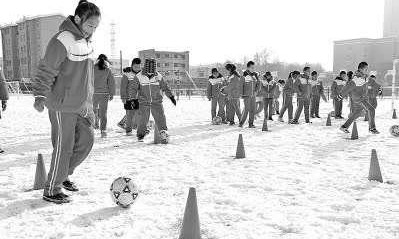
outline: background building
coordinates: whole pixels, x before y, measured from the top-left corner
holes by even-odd
[[[29,78],[33,77],[39,62],[45,53],[46,47],[49,41],[58,31],[60,24],[65,20],[65,16],[57,15],[38,16],[29,18],[24,18],[16,24],[7,26],[1,28],[3,56],[3,64],[5,67],[5,75],[8,80],[19,80],[22,78]]]

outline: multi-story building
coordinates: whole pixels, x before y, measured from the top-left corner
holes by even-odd
[[[8,78],[12,78],[14,80],[19,80],[22,78],[30,78],[34,76],[37,67],[40,60],[45,54],[46,47],[49,41],[58,31],[60,24],[65,20],[65,16],[57,15],[38,16],[29,18],[24,18],[15,25],[8,26],[1,28],[3,39],[3,48],[4,66],[12,55],[14,59],[13,64],[14,65],[12,74],[9,67]],[[10,35],[9,32],[10,27],[16,32]],[[7,51],[12,53],[5,54]],[[10,39],[10,43],[6,41]]]
[[[11,24],[12,25],[3,26],[1,29],[2,41],[3,63],[3,72],[7,80],[12,80],[20,78],[20,66],[19,61],[18,44],[18,40],[17,36],[18,34],[17,25]]]

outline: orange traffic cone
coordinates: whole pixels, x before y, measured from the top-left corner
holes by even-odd
[[[374,149],[372,149],[372,151],[370,165],[368,180],[371,181],[377,181],[382,183],[383,181],[382,177],[378,160],[376,150]]]
[[[397,119],[396,110],[395,108],[393,111],[392,119]]]
[[[326,123],[326,126],[331,126],[332,125],[331,122],[331,116],[329,113],[328,115]]]
[[[196,192],[195,188],[191,188],[190,187],[188,196],[184,213],[183,221],[182,226],[180,233],[179,239],[201,239],[200,232],[200,225],[198,211],[197,203]]]
[[[262,131],[270,131],[268,129],[267,120],[266,118],[263,123]]]
[[[236,152],[236,158],[238,159],[245,158],[245,151],[243,142],[243,138],[242,134],[239,134],[239,136]]]
[[[154,132],[154,144],[160,144],[161,142],[160,134],[158,128],[156,124],[155,123]]]
[[[44,189],[45,184],[47,180],[47,176],[44,162],[42,154],[38,154],[36,170],[34,184],[33,189],[35,190]]]
[[[354,122],[353,123],[352,133],[351,136],[351,140],[355,140],[358,139],[358,134],[357,125],[356,121]]]

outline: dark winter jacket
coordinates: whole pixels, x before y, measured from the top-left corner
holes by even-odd
[[[368,83],[368,88],[367,95],[369,99],[374,99],[378,96],[379,92],[381,89],[381,85],[380,85],[374,80],[375,79],[369,78]]]
[[[367,76],[364,75],[360,72],[358,70],[355,74],[354,78],[345,85],[342,90],[340,94],[342,97],[346,97],[347,95],[351,94],[352,98],[353,103],[358,103],[362,101],[367,100],[367,96],[368,86],[366,78]]]
[[[279,98],[281,94],[281,88],[280,90],[281,84],[280,86],[277,82],[276,85],[274,93],[274,97],[275,99],[279,99]]]
[[[133,83],[133,79],[134,80],[137,73],[131,72],[126,72],[128,73],[124,73],[121,80],[120,91],[120,96],[122,100],[128,100],[129,98],[129,85]]]
[[[276,82],[272,79],[267,79],[266,76],[263,76],[261,83],[261,88],[260,93],[261,91],[261,96],[264,98],[273,99],[275,95],[275,91],[277,87],[277,86]]]
[[[9,96],[5,80],[5,78],[2,71],[0,69],[0,101],[5,101],[9,99]]]
[[[333,82],[331,86],[331,98],[335,99],[340,93],[345,85],[346,85],[346,83],[341,77],[337,77]]]
[[[306,75],[302,74],[299,79],[295,81],[294,85],[296,93],[297,93],[297,98],[308,99],[310,99],[311,95],[311,87],[310,77]]]
[[[242,91],[243,85],[243,80],[241,76],[236,72],[227,78],[227,86],[223,87],[221,91],[223,94],[227,95],[228,99],[237,99],[241,98],[243,90]]]
[[[292,78],[288,78],[283,88],[283,96],[286,97],[292,97],[294,92],[295,92],[294,85],[294,80]]]
[[[255,97],[257,93],[259,90],[260,85],[258,75],[256,72],[250,73],[248,70],[243,73],[243,90],[242,97]]]
[[[105,70],[100,70],[97,64],[94,67],[94,93],[97,94],[104,94],[115,95],[115,81],[112,73],[110,69],[108,68],[103,69]]]
[[[215,78],[213,75],[209,76],[208,84],[207,89],[207,95],[208,99],[217,98],[218,98],[223,95],[220,92],[223,86],[225,86],[225,81],[222,75],[220,73],[219,76]]]
[[[324,95],[324,90],[323,83],[321,81],[317,80],[312,80],[310,81],[312,86],[311,91],[311,96],[315,96],[317,97],[323,95]]]
[[[133,82],[129,86],[128,95],[129,93],[129,100],[138,99],[140,103],[144,103],[148,104],[155,103],[162,103],[163,99],[161,91],[165,92],[166,96],[170,98],[170,97],[174,96],[173,95],[170,89],[160,73],[157,72],[155,75],[150,78],[142,72],[139,72],[134,78]]]
[[[93,104],[92,102],[94,90],[94,66],[92,58],[93,48],[89,38],[85,38],[83,34],[73,21],[73,16],[69,16],[59,27],[59,31],[49,42],[44,57],[40,62],[38,67],[37,74],[32,80],[32,90],[35,97],[46,98],[46,105],[48,109],[61,112],[78,113],[84,116],[93,112]]]

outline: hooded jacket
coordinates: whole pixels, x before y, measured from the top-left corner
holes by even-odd
[[[255,72],[252,73],[247,70],[243,73],[243,90],[242,97],[255,97],[257,92],[259,91],[260,86],[259,81],[258,74]]]
[[[356,71],[354,75],[354,78],[345,85],[340,93],[341,97],[346,97],[350,93],[352,97],[352,101],[355,103],[359,103],[362,101],[367,100],[367,96],[368,86],[366,78],[367,76],[358,71]]]
[[[346,84],[346,83],[341,77],[337,77],[337,78],[333,80],[333,82],[331,86],[331,96],[333,99],[337,97],[339,95],[343,88]]]
[[[260,88],[261,96],[264,98],[273,99],[275,95],[275,91],[277,87],[277,86],[276,82],[272,79],[266,79],[268,78],[264,75],[261,81],[261,90]]]
[[[94,93],[97,94],[104,94],[115,95],[115,81],[113,75],[111,71],[108,67],[103,70],[99,69],[98,65],[95,65],[94,68]]]
[[[310,77],[304,74],[302,74],[299,79],[297,79],[294,83],[295,90],[297,93],[297,97],[299,98],[306,99],[310,99],[311,93],[311,88],[312,86],[310,81]]]
[[[225,81],[222,75],[219,73],[218,77],[214,77],[213,75],[209,76],[208,84],[207,89],[207,95],[208,99],[217,98],[221,95],[221,88],[225,85]]]
[[[59,26],[59,32],[49,41],[44,58],[39,63],[37,74],[32,81],[32,89],[35,97],[42,97],[46,98],[46,107],[50,110],[73,113],[78,113],[84,116],[93,111],[92,101],[94,90],[94,77],[93,70],[94,70],[92,57],[93,49],[89,38],[85,38],[83,34],[72,20],[74,16],[70,16]]]
[[[240,75],[236,72],[227,78],[227,86],[223,87],[221,90],[221,91],[223,94],[227,94],[228,99],[239,99],[242,95],[243,89],[242,91],[243,86],[242,79]]]
[[[129,90],[130,84],[132,84],[135,78],[135,77],[139,72],[136,73],[132,71],[133,72],[124,73],[121,80],[120,91],[120,96],[122,100],[128,100],[129,98]]]
[[[0,101],[5,101],[9,99],[9,97],[7,87],[5,80],[5,78],[2,71],[0,69]]]
[[[160,73],[156,73],[151,77],[150,77],[142,72],[137,73],[132,81],[129,85],[128,90],[129,97],[128,95],[129,100],[138,99],[140,103],[150,104],[155,103],[162,103],[163,99],[161,92],[162,90],[170,99],[173,95],[170,89]]]
[[[367,95],[369,99],[371,98],[375,99],[378,95],[381,88],[381,84],[380,86],[374,79],[370,78],[369,78],[368,82],[368,86]]]

